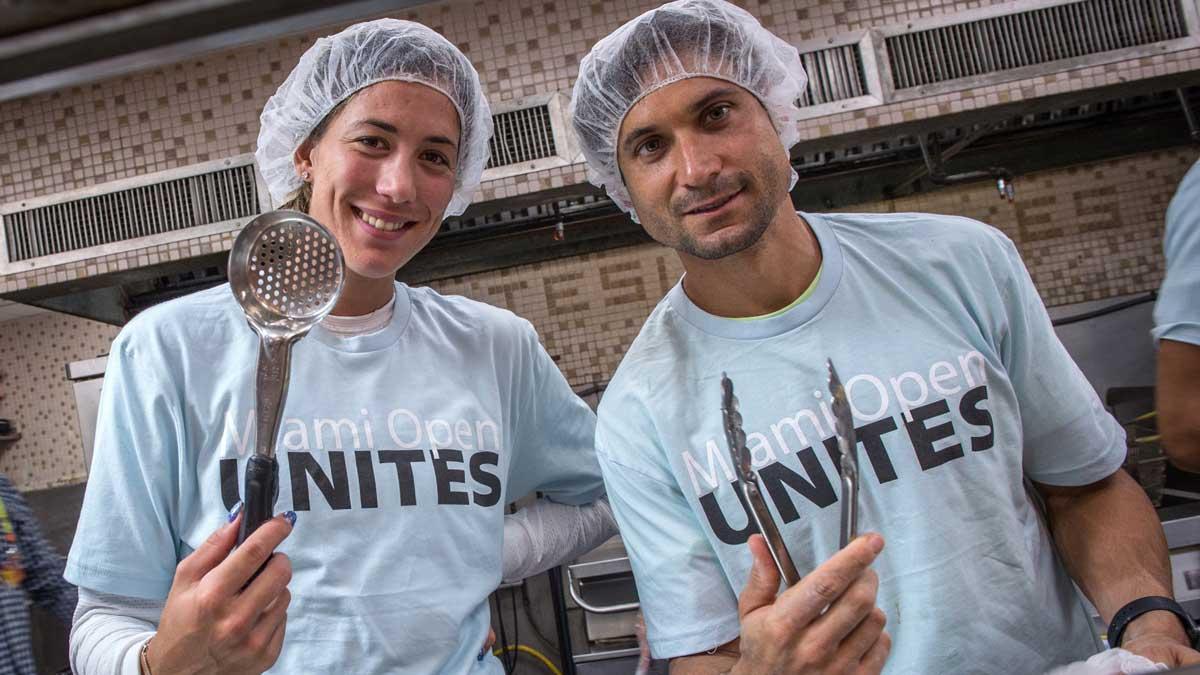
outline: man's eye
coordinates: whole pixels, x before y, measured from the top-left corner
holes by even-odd
[[[661,140],[656,138],[646,140],[637,147],[635,154],[641,156],[654,153],[661,149]]]
[[[711,121],[719,121],[728,116],[731,106],[725,104],[721,105],[715,106],[708,111],[708,116]]]

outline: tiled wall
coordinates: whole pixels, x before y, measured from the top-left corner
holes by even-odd
[[[985,182],[889,201],[854,206],[844,210],[886,212],[921,211],[970,216],[994,225],[1015,240],[1047,305],[1065,304],[1151,290],[1162,281],[1161,237],[1165,208],[1180,179],[1200,153],[1187,147],[1018,177],[1015,203],[998,200],[994,187]],[[650,244],[438,281],[432,285],[443,293],[461,294],[511,309],[534,323],[546,346],[572,385],[578,388],[606,382],[651,309],[682,274],[675,252],[655,244]],[[0,357],[4,374],[0,416],[15,419],[25,437],[0,454],[0,469],[25,489],[77,481],[83,476],[82,451],[77,431],[73,394],[65,376],[65,364],[107,352],[115,328],[62,315],[44,315],[0,324]]]
[[[314,36],[290,36],[106,81],[0,103],[0,204],[76,189],[253,151],[261,107],[290,70]],[[459,0],[420,6],[396,16],[419,21],[439,30],[463,49],[478,67],[487,95],[494,104],[552,91],[569,91],[578,70],[578,61],[595,41],[635,15],[659,4],[656,0],[570,0],[550,2],[543,0]],[[806,120],[803,124],[804,137],[840,133],[1029,98],[1200,68],[1200,50],[1187,50]],[[785,39],[796,42],[1003,3],[990,0],[933,0],[926,2],[890,0],[747,0],[740,3]],[[18,272],[0,278],[0,293],[90,275],[90,268],[123,269],[140,265],[138,255],[173,259],[186,255],[180,247],[162,246],[150,251],[117,253],[88,261],[62,264],[42,272]],[[489,200],[586,181],[581,164],[495,180],[484,185],[477,199]],[[332,32],[337,26],[313,34]]]
[[[74,361],[92,358],[107,352],[118,331],[115,327],[62,314],[50,313],[0,323],[0,417],[12,420],[22,437],[14,443],[0,444],[0,471],[22,489],[35,489],[81,481],[86,473],[72,386],[66,377],[66,365]]]

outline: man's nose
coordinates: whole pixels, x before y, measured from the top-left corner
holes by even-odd
[[[711,142],[698,135],[686,134],[679,137],[677,141],[677,151],[680,159],[679,174],[679,179],[682,186],[690,188],[702,188],[711,183],[714,178],[720,174],[723,165],[720,157],[714,150]]]

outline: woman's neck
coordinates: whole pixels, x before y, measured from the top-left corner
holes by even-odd
[[[347,269],[345,282],[339,299],[331,313],[336,316],[359,316],[368,314],[379,309],[391,301],[395,293],[395,286],[393,278],[369,278],[361,276]]]

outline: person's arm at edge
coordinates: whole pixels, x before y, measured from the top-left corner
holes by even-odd
[[[1156,398],[1156,406],[1158,413],[1158,427],[1166,454],[1173,464],[1186,471],[1200,472],[1200,345],[1163,338],[1158,344]]]
[[[1045,502],[1048,525],[1066,569],[1098,611],[1107,624],[1125,604],[1145,596],[1173,597],[1171,572],[1165,536],[1152,506],[1141,487],[1122,469],[1089,485],[1068,487],[1034,483]],[[1191,650],[1180,620],[1168,611],[1151,611],[1129,623],[1121,645],[1115,645],[1172,667],[1200,662],[1200,653]]]

